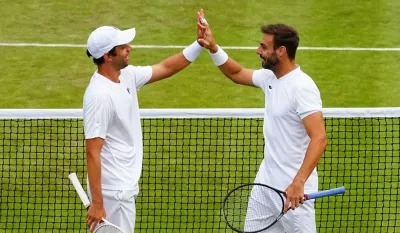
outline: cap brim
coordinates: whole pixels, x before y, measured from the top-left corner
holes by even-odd
[[[136,33],[135,27],[130,29],[124,30],[123,31],[119,31],[117,35],[117,45],[121,45],[130,43],[135,37]]]

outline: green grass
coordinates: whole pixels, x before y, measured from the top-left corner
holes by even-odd
[[[399,2],[394,0],[368,1],[356,0],[350,5],[344,0],[335,1],[299,0],[284,3],[277,1],[262,2],[258,1],[201,1],[124,1],[112,2],[106,1],[88,2],[76,1],[14,1],[0,10],[4,20],[0,24],[0,42],[51,43],[70,43],[85,44],[89,33],[99,25],[112,24],[122,28],[136,27],[138,32],[134,44],[187,45],[195,40],[195,22],[197,9],[203,7],[219,44],[226,46],[257,46],[261,37],[259,26],[269,23],[283,22],[293,26],[300,32],[300,46],[367,47],[399,47],[397,39],[400,35],[396,29],[400,22],[396,9],[400,6]],[[0,47],[2,72],[2,84],[0,88],[3,98],[0,108],[81,108],[83,93],[96,66],[86,57],[84,48]],[[394,87],[400,84],[397,69],[397,62],[400,57],[399,52],[304,51],[300,50],[297,57],[297,62],[315,81],[321,90],[324,107],[369,107],[400,106],[399,94]],[[263,93],[257,89],[235,85],[223,76],[213,64],[205,51],[196,62],[173,78],[144,87],[139,93],[140,107],[145,108],[173,108],[262,107],[264,102]],[[180,49],[134,49],[131,55],[131,62],[135,65],[149,65],[154,64],[171,55],[181,51]],[[229,55],[248,68],[259,69],[261,62],[253,50],[229,50]]]
[[[350,3],[346,0],[326,1],[311,0],[275,1],[237,1],[205,0],[200,2],[192,0],[175,0],[171,1],[159,0],[150,1],[122,0],[115,2],[100,0],[95,2],[74,0],[67,1],[33,0],[28,2],[24,0],[17,0],[7,3],[7,7],[0,10],[4,20],[0,24],[0,42],[7,42],[78,43],[86,43],[87,37],[92,30],[100,25],[112,24],[122,28],[135,27],[139,30],[135,40],[137,44],[186,44],[195,38],[195,28],[196,12],[202,7],[205,11],[206,16],[219,42],[224,45],[241,45],[248,46],[258,42],[260,36],[259,29],[262,24],[281,22],[293,25],[300,33],[302,46],[328,46],[393,47],[397,45],[399,32],[396,30],[400,20],[397,15],[400,4],[397,0],[379,0],[373,1],[355,0]]]
[[[3,80],[0,91],[6,97],[0,104],[0,108],[81,108],[83,94],[95,69],[94,65],[85,55],[85,50],[77,48],[28,48],[0,47],[0,52],[5,57],[2,62],[9,71],[3,73]],[[320,89],[324,107],[375,107],[400,106],[400,94],[392,87],[400,86],[400,79],[397,72],[397,65],[395,61],[400,60],[400,53],[394,52],[298,51],[298,63],[304,71],[312,77]],[[261,89],[237,85],[225,78],[212,62],[208,54],[204,52],[196,62],[172,78],[144,86],[139,92],[139,100],[141,108],[189,108],[264,107],[264,94]],[[153,52],[156,50],[142,49],[134,49],[131,55],[134,63],[140,65],[153,64],[180,50],[172,49],[166,49],[148,56],[149,51]],[[259,69],[261,64],[259,58],[254,51],[248,51],[228,50],[229,55],[247,68]]]
[[[352,1],[345,0],[239,1],[194,0],[114,1],[87,1],[13,0],[0,7],[0,43],[52,43],[85,44],[90,31],[101,25],[114,25],[121,28],[136,27],[138,33],[132,45],[188,45],[195,40],[195,23],[197,10],[203,8],[219,44],[225,46],[257,46],[261,37],[259,27],[264,24],[281,22],[292,25],[300,34],[300,46],[337,47],[400,47],[398,43],[400,18],[398,12],[400,0]],[[218,122],[209,122],[204,126],[180,120],[176,121],[146,121],[144,125],[145,153],[141,190],[138,200],[137,228],[139,232],[191,232],[193,227],[201,232],[229,232],[220,216],[219,206],[224,194],[236,184],[253,180],[262,156],[261,126],[217,127]],[[49,232],[53,229],[64,232],[85,232],[83,208],[66,177],[70,171],[78,172],[83,183],[84,167],[85,163],[82,132],[77,129],[81,124],[43,121],[37,123],[0,121],[0,231],[13,232]],[[395,119],[386,123],[382,121],[354,121],[339,122],[327,126],[330,143],[319,167],[321,188],[331,188],[344,184],[348,190],[345,196],[325,199],[317,205],[317,222],[321,232],[395,232],[399,227],[398,197],[399,193],[399,121]],[[2,96],[0,108],[81,108],[83,94],[95,67],[82,48],[6,47],[0,47],[0,65],[2,73],[0,89]],[[400,52],[320,51],[298,50],[297,62],[314,80],[320,89],[324,107],[400,107],[398,63]],[[207,52],[203,52],[196,62],[172,78],[143,87],[139,93],[140,108],[247,108],[264,106],[264,96],[261,90],[237,85],[225,78],[213,64]],[[133,49],[130,60],[135,65],[150,65],[182,50],[178,49]],[[247,68],[259,69],[261,61],[253,50],[227,50],[229,55]],[[236,128],[244,132],[228,132]]]

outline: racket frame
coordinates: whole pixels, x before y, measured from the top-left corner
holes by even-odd
[[[286,194],[285,192],[265,184],[259,183],[247,183],[238,186],[228,192],[228,193],[224,199],[221,209],[222,214],[227,225],[233,230],[240,233],[256,233],[264,231],[276,224],[284,214],[284,208],[285,202],[283,198],[287,195]],[[259,230],[253,231],[242,231],[234,227],[228,220],[228,218],[225,212],[227,201],[231,194],[237,190],[242,188],[246,186],[262,186],[270,189],[278,193],[281,198],[282,202],[282,208],[280,213],[274,221],[266,227]],[[330,196],[341,194],[345,194],[345,188],[344,186],[336,188],[307,194],[304,194],[304,201]],[[289,210],[291,209],[290,207]]]

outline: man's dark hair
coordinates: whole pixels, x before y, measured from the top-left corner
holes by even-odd
[[[93,62],[97,65],[99,66],[100,65],[104,63],[105,62],[104,57],[103,55],[102,57],[98,58],[99,59],[93,58]],[[114,47],[107,53],[112,56],[116,56],[117,55],[116,51],[116,47]],[[92,56],[88,50],[87,49],[86,53],[88,57],[92,57]]]
[[[296,51],[299,44],[299,38],[298,34],[295,29],[287,25],[283,24],[272,24],[268,25],[265,25],[261,27],[261,31],[265,34],[269,34],[274,36],[274,49],[276,49],[282,46],[286,47],[287,52],[288,56],[291,60],[295,60]]]

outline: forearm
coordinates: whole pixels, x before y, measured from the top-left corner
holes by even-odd
[[[303,163],[294,179],[295,181],[299,181],[303,183],[304,184],[313,171],[317,165],[320,159],[321,158],[327,144],[327,142],[326,138],[315,138],[310,141]]]
[[[196,41],[190,45],[181,52],[170,57],[157,64],[152,66],[153,73],[151,78],[148,83],[152,83],[172,76],[178,72],[182,70],[195,61],[203,49]]]
[[[165,71],[163,75],[164,78],[169,77],[182,70],[191,64],[191,62],[184,57],[183,52],[180,53],[176,54],[164,60],[161,64]]]
[[[218,67],[225,76],[233,81],[233,82],[238,83],[239,83],[237,76],[243,68],[241,65],[234,60],[230,58],[228,58],[227,62],[226,62],[222,65]]]
[[[88,177],[90,186],[90,190],[92,198],[92,203],[101,204],[103,203],[103,201],[101,189],[101,169],[100,152],[94,151],[89,151],[88,149],[87,154],[87,163]]]
[[[213,60],[213,61],[224,74],[228,78],[232,79],[234,75],[239,73],[243,67],[238,63],[232,59],[228,57],[228,55],[216,44],[214,44],[210,50],[210,54]]]
[[[228,57],[227,53],[221,48],[219,46],[215,45],[209,51],[209,52],[214,64],[218,67],[225,76],[230,79],[235,83],[244,85],[253,86],[254,86],[253,79],[252,79],[254,71],[243,67],[237,62],[234,60]]]

